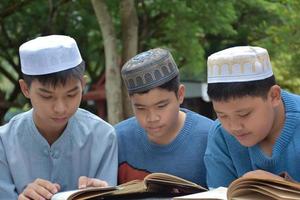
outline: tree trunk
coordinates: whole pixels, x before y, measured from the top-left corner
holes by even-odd
[[[112,19],[108,11],[107,6],[104,0],[91,0],[102,34],[103,39],[104,43],[105,57],[105,85],[107,106],[108,116],[108,123],[115,124],[122,120],[123,109],[122,108],[122,98],[121,81],[120,70],[118,61],[118,57],[116,41],[116,35],[113,24]]]
[[[120,10],[121,14],[122,36],[122,58],[121,65],[122,65],[131,58],[137,54],[138,44],[138,19],[134,0],[122,0]],[[122,88],[123,109],[124,113],[122,117],[127,118],[133,115],[132,109],[127,91],[126,87],[125,86],[123,81]]]

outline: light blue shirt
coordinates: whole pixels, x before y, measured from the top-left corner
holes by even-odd
[[[18,195],[23,191],[28,184],[39,178],[48,180],[61,185],[61,191],[77,189],[78,185],[78,177],[85,176],[96,178],[107,181],[109,185],[117,185],[117,141],[115,132],[113,127],[95,115],[82,109],[79,109],[70,119],[66,128],[61,136],[50,146],[44,137],[38,131],[34,123],[32,115],[32,110],[18,115],[9,121],[10,122],[0,128],[0,199],[17,199]]]

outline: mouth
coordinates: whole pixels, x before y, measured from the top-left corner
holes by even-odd
[[[52,120],[58,123],[65,122],[67,119],[67,117],[56,117],[51,119],[54,119]]]
[[[243,133],[241,134],[234,134],[235,137],[239,140],[244,140],[251,134],[249,133]]]
[[[162,126],[158,126],[160,127],[147,127],[147,130],[153,132],[157,132],[161,130]]]

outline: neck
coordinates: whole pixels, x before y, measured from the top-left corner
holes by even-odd
[[[186,116],[186,113],[182,111],[179,111],[178,119],[177,122],[172,130],[170,130],[170,133],[161,138],[154,139],[149,138],[149,139],[157,144],[164,145],[170,144],[177,136],[180,132],[180,131],[184,125],[185,120]]]
[[[40,122],[40,120],[34,115],[33,114],[33,118],[35,125],[37,128],[39,132],[46,140],[50,146],[61,136],[63,132],[67,125],[67,123],[65,126],[61,127],[52,127],[48,126],[48,124]]]

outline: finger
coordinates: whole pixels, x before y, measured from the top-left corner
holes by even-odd
[[[59,184],[58,183],[54,183],[55,188],[56,186],[57,191],[61,191],[59,190],[61,189]]]
[[[38,189],[40,186],[32,184],[33,185],[28,185],[26,189],[23,192],[24,199],[37,200],[45,200],[46,198],[49,199],[48,197],[45,197],[40,194],[39,195]]]
[[[30,200],[30,199],[26,197],[22,192],[18,197],[18,200]]]
[[[42,179],[35,179],[37,180],[33,183],[35,183],[40,186],[44,189],[48,190],[49,193],[54,194],[58,192],[60,188],[61,187],[57,188],[57,186],[58,184],[57,185],[53,183],[49,181]],[[46,192],[43,190],[39,190],[44,193]],[[47,195],[49,195],[48,193]]]
[[[86,188],[88,184],[88,177],[84,176],[80,176],[78,180],[78,187],[79,189]]]
[[[109,184],[105,181],[99,179],[93,178],[88,178],[88,182],[87,187],[107,187],[108,185]]]

